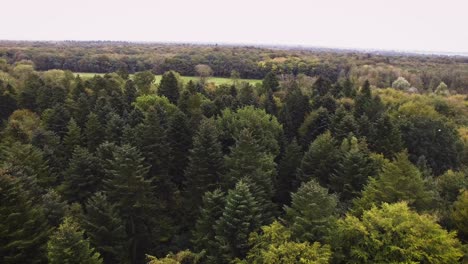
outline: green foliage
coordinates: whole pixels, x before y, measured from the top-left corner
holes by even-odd
[[[100,122],[97,115],[94,113],[90,113],[86,122],[84,131],[84,135],[86,139],[88,149],[91,151],[95,150],[103,141],[104,137],[104,130],[103,126]]]
[[[166,256],[167,257],[161,258],[155,258],[157,257],[147,255],[147,259],[150,261],[146,264],[194,264],[201,263],[200,260],[201,256],[198,254],[193,253],[189,250],[185,250],[179,252],[175,254],[171,253]]]
[[[103,263],[99,253],[96,252],[94,248],[91,247],[89,241],[83,237],[84,231],[82,231],[77,223],[72,218],[65,218],[64,222],[60,226],[52,235],[47,245],[47,254],[49,263],[54,264],[64,263],[75,264],[87,263],[92,264],[98,264]]]
[[[39,204],[35,204],[27,191],[23,189],[17,179],[9,174],[4,170],[0,170],[0,261],[7,264],[12,263],[43,263],[46,257],[45,250],[45,244],[50,231],[43,209]]]
[[[100,253],[105,263],[122,263],[126,261],[126,242],[127,244],[125,225],[122,219],[120,218],[119,213],[115,205],[108,202],[105,194],[101,193],[96,193],[86,202],[86,213],[81,221],[84,229],[90,242]]]
[[[264,110],[255,108],[251,106],[247,106],[237,110],[236,112],[226,108],[222,113],[222,117],[218,120],[222,139],[228,147],[233,144],[234,139],[238,138],[242,130],[247,129],[251,131],[253,137],[257,140],[263,151],[267,152],[275,156],[279,154],[279,140],[282,135],[282,127],[275,117],[268,114]]]
[[[378,168],[371,157],[366,145],[365,141],[358,142],[358,141],[355,137],[351,137],[348,139],[344,139],[341,146],[342,156],[340,162],[337,164],[335,172],[332,177],[330,185],[330,189],[334,192],[339,194],[340,200],[346,203],[351,201],[354,197],[359,197],[361,192],[369,177],[375,177],[377,173]]]
[[[406,90],[410,88],[411,84],[403,77],[397,77],[399,78],[392,83],[392,88],[398,89],[401,90]]]
[[[135,74],[133,80],[135,84],[138,88],[138,92],[141,94],[149,94],[150,92],[151,86],[155,79],[155,77],[153,73],[149,71],[142,71],[144,72],[139,72]]]
[[[70,202],[78,202],[82,204],[97,191],[101,189],[104,173],[102,166],[98,158],[93,155],[85,148],[78,147],[74,150],[68,167],[64,173],[64,182],[60,188],[65,198]]]
[[[416,161],[420,156],[424,156],[435,174],[438,175],[449,169],[457,169],[460,165],[460,159],[462,151],[462,144],[459,136],[453,124],[439,118],[435,119],[427,116],[414,116],[402,121],[401,130],[403,142],[409,153],[412,161]]]
[[[274,186],[273,182],[276,176],[276,165],[273,156],[263,152],[261,147],[253,135],[248,129],[244,129],[240,133],[238,138],[236,138],[236,144],[231,149],[231,153],[226,157],[225,162],[227,171],[224,177],[222,185],[228,188],[232,188],[239,180],[243,179],[250,183],[250,191],[259,204],[261,210],[263,223],[270,221],[270,218],[274,212],[274,208],[272,202],[272,198],[274,194]]]
[[[271,90],[274,92],[276,92],[279,88],[279,83],[275,73],[271,72],[269,72],[265,77],[262,82],[262,86],[266,91]]]
[[[200,125],[193,139],[193,147],[190,151],[189,158],[189,162],[185,174],[186,181],[185,185],[187,189],[188,202],[193,205],[192,208],[196,209],[200,203],[201,196],[207,191],[212,191],[220,186],[224,165],[223,156],[221,145],[218,139],[218,134],[216,126],[213,119],[204,119]]]
[[[308,151],[304,155],[297,177],[300,182],[306,182],[312,179],[317,180],[322,186],[326,187],[330,186],[331,177],[341,157],[341,152],[337,145],[336,140],[332,137],[330,132],[326,132],[315,139],[310,145]]]
[[[280,204],[290,204],[290,193],[296,190],[299,185],[296,178],[296,173],[298,168],[300,167],[301,161],[303,157],[303,153],[301,148],[294,138],[291,143],[287,145],[283,154],[279,161],[278,166],[278,175],[276,185],[276,190],[275,201]]]
[[[293,238],[303,242],[326,241],[329,236],[332,232],[335,223],[337,219],[337,212],[338,198],[333,194],[329,194],[327,189],[320,186],[314,179],[301,185],[297,192],[292,194],[292,202],[291,206],[285,206],[284,210],[286,214],[284,217],[288,227],[291,231]]]
[[[75,147],[80,146],[81,142],[82,142],[81,131],[80,127],[77,125],[76,121],[72,118],[71,118],[67,126],[67,132],[63,139],[63,144],[69,154],[70,157],[73,151],[74,151]]]
[[[225,206],[225,194],[219,189],[217,189],[212,192],[206,192],[203,197],[203,204],[200,210],[193,233],[193,238],[192,243],[196,251],[200,252],[204,251],[206,256],[205,263],[217,263],[218,245],[216,241],[216,233],[213,227],[216,222],[223,214]]]
[[[381,171],[376,178],[370,178],[362,193],[362,197],[355,201],[355,208],[357,215],[369,209],[374,205],[378,205],[382,203],[393,203],[401,201],[406,201],[410,206],[420,210],[429,209],[431,203],[433,198],[431,194],[427,189],[420,171],[408,159],[407,152],[403,152],[396,155],[395,159],[390,163],[384,163]]]
[[[248,243],[248,237],[250,233],[256,231],[260,226],[260,209],[253,195],[251,194],[249,185],[241,180],[236,185],[235,189],[229,191],[226,200],[226,204],[221,217],[216,223],[215,229],[216,235],[216,240],[218,244],[218,251],[217,256],[222,259],[217,263],[225,263],[237,257],[240,258],[244,258],[249,248]]]
[[[303,95],[300,89],[296,86],[291,89],[286,96],[283,106],[279,113],[279,121],[283,124],[284,128],[284,132],[285,136],[289,139],[298,138],[298,130],[311,108],[309,102],[309,98],[305,95]]]
[[[167,72],[163,75],[158,88],[158,95],[166,97],[171,103],[176,104],[179,98],[179,87],[178,80],[175,73],[172,71],[168,71],[170,72]]]
[[[157,225],[153,217],[157,208],[157,202],[154,198],[151,180],[147,179],[149,167],[144,165],[144,159],[136,148],[127,145],[123,145],[115,150],[112,158],[109,162],[109,168],[107,172],[109,179],[105,181],[105,192],[110,203],[115,204],[116,208],[119,212],[120,216],[126,225],[127,239],[129,243],[128,249],[128,253],[131,263],[140,263],[144,258],[144,253],[149,253],[152,246],[152,238],[157,230],[153,229]]]
[[[452,219],[461,235],[466,239],[468,238],[468,192],[466,188],[458,197],[458,198],[453,205]]]
[[[245,260],[236,262],[240,264],[244,263],[261,264],[266,263],[289,264],[297,263],[304,264],[323,264],[330,263],[332,253],[329,245],[322,246],[320,243],[316,242],[312,244],[305,242],[300,243],[292,240],[292,235],[290,231],[279,223],[275,221],[275,222],[268,226],[263,226],[260,234],[254,233],[250,234],[249,243],[252,247],[249,251]]]
[[[333,246],[335,253],[335,263],[342,263],[457,263],[463,255],[460,243],[456,238],[454,232],[449,233],[440,227],[432,216],[420,215],[410,210],[406,203],[401,202],[394,204],[383,203],[381,208],[374,207],[367,211],[359,218],[348,214],[344,219],[338,221],[338,226],[334,233],[335,235]]]

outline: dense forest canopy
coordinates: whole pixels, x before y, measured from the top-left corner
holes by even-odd
[[[468,100],[462,93],[468,91],[468,59],[459,57],[404,55],[230,46],[116,43],[100,42],[0,42],[0,263],[170,263],[462,263],[468,259]],[[211,76],[231,77],[229,85],[210,82]],[[84,78],[75,72],[106,73]],[[241,78],[263,79],[257,85],[245,82]],[[195,81],[184,81],[184,76],[199,76]],[[160,81],[155,81],[155,74],[162,74]]]
[[[352,50],[341,50],[285,47],[210,45],[113,42],[78,42],[74,41],[58,42],[34,42],[0,41],[0,56],[6,59],[11,64],[26,60],[32,61],[38,71],[58,69],[80,72],[110,73],[123,69],[131,73],[149,70],[156,74],[161,74],[172,69],[183,75],[196,76],[196,65],[203,64],[211,67],[214,76],[223,77],[230,77],[235,70],[241,78],[262,79],[270,71],[280,75],[288,74],[326,77],[334,82],[345,76],[361,83],[366,80],[378,87],[390,87],[398,77],[403,77],[414,87],[421,91],[435,91],[441,82],[445,83],[449,89],[464,93],[468,92],[468,58],[461,56],[449,56],[406,54],[395,52],[363,52]]]

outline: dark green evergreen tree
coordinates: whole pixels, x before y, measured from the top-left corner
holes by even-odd
[[[0,170],[0,262],[7,264],[12,263],[44,263],[46,258],[45,246],[50,230],[42,206],[33,203],[31,198],[28,192],[22,188],[18,180],[3,170]]]
[[[284,209],[286,213],[285,220],[293,234],[293,237],[302,242],[308,241],[313,242],[317,241],[326,242],[327,239],[333,231],[333,226],[337,219],[337,212],[338,198],[333,194],[329,194],[327,189],[319,185],[320,184],[314,179],[306,183],[303,183],[296,193],[292,193],[292,201],[291,206],[285,206]]]
[[[311,143],[308,150],[304,155],[297,177],[300,182],[307,182],[315,178],[322,186],[328,188],[330,185],[331,177],[341,157],[341,153],[336,141],[332,136],[330,132],[326,132],[318,137],[315,141]]]
[[[185,174],[186,181],[185,185],[186,189],[186,195],[192,208],[197,208],[200,204],[202,195],[207,191],[212,191],[219,187],[221,182],[221,176],[223,173],[223,155],[221,145],[218,138],[218,132],[215,123],[213,119],[204,119],[200,125],[193,139],[193,147],[190,151],[188,165]]]
[[[355,137],[351,137],[348,139],[344,139],[342,145],[343,154],[340,162],[336,165],[336,169],[331,181],[330,186],[331,191],[339,194],[340,200],[346,204],[350,202],[353,199],[360,196],[361,191],[367,182],[369,177],[375,177],[377,173],[377,166],[370,156],[370,153],[365,142],[359,142]]]
[[[205,263],[216,264],[218,259],[218,245],[215,238],[216,234],[213,227],[216,222],[222,216],[225,205],[225,194],[219,189],[217,189],[212,192],[206,192],[203,197],[203,203],[198,217],[196,221],[192,242],[195,250],[197,252],[205,251],[206,258]]]
[[[248,250],[248,238],[250,233],[256,231],[261,225],[261,217],[259,205],[250,191],[250,186],[242,180],[240,180],[234,189],[229,191],[226,200],[226,204],[221,217],[216,223],[215,229],[216,235],[216,240],[218,244],[218,251],[217,255],[221,259],[216,263],[227,263],[236,258],[244,258]]]
[[[123,128],[125,124],[124,120],[117,114],[116,113],[112,113],[106,125],[105,130],[105,137],[108,141],[113,142],[120,144],[122,136],[123,136]]]
[[[108,202],[105,194],[99,192],[92,196],[86,203],[86,212],[82,219],[82,225],[86,232],[92,246],[94,246],[101,255],[103,257],[104,263],[123,263],[127,261],[127,246],[125,224],[121,218],[115,205]]]
[[[270,154],[264,152],[252,134],[248,129],[243,129],[236,140],[236,144],[231,149],[231,153],[226,157],[225,162],[227,171],[223,180],[223,186],[228,189],[233,188],[238,181],[242,179],[249,184],[251,193],[255,198],[258,203],[261,210],[262,217],[261,219],[262,223],[268,224],[275,213],[275,208],[272,202],[274,194],[274,180],[276,177],[276,165],[274,161],[274,157]]]
[[[172,180],[177,186],[181,186],[185,179],[184,172],[187,166],[188,162],[188,158],[189,150],[192,144],[192,131],[190,127],[188,118],[184,113],[180,111],[176,111],[169,119],[168,130],[168,140],[171,147],[169,170],[169,174]]]
[[[81,130],[74,119],[72,118],[71,118],[67,126],[67,132],[64,137],[63,140],[63,144],[66,150],[66,151],[68,158],[70,158],[73,152],[76,147],[81,145],[82,141]]]
[[[278,174],[276,186],[276,190],[275,201],[279,204],[290,204],[290,193],[296,190],[298,186],[296,175],[297,170],[300,166],[303,155],[302,148],[294,138],[293,141],[289,144],[286,147],[283,155],[279,161],[278,166]]]
[[[89,151],[93,151],[103,142],[104,138],[104,128],[102,124],[99,120],[97,115],[93,113],[88,114],[88,119],[85,125],[84,133]]]
[[[61,189],[64,196],[69,202],[78,202],[82,204],[96,192],[102,189],[102,184],[104,173],[99,159],[93,155],[86,149],[78,146],[73,152],[68,167],[64,173],[64,181],[60,189]]]
[[[283,124],[285,137],[290,140],[295,137],[298,138],[298,130],[305,118],[307,113],[309,112],[311,108],[309,102],[309,98],[303,94],[296,84],[291,91],[288,92],[284,101],[284,104],[279,114],[279,121]]]
[[[157,201],[154,196],[151,181],[148,177],[149,167],[144,165],[144,159],[137,149],[128,145],[124,145],[114,151],[112,160],[110,160],[109,168],[107,172],[107,179],[105,183],[106,194],[109,202],[115,205],[122,219],[125,223],[128,244],[128,255],[130,259],[130,263],[142,263],[144,259],[144,254],[150,253],[154,243],[153,237],[157,237],[157,231],[160,227],[155,223],[156,219]]]
[[[179,98],[179,86],[177,78],[174,72],[173,71],[169,71],[169,72],[164,73],[161,79],[158,89],[158,95],[167,97],[171,103],[176,104]]]
[[[262,86],[265,91],[272,90],[273,92],[278,91],[279,87],[279,83],[276,74],[270,71],[265,77],[262,82]]]
[[[59,193],[53,189],[49,189],[47,193],[42,196],[42,201],[45,215],[46,215],[49,225],[53,227],[58,227],[60,224],[68,208],[67,203],[63,199]]]

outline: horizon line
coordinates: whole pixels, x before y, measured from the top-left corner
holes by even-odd
[[[417,50],[409,49],[390,49],[368,48],[349,47],[341,46],[334,46],[332,45],[328,46],[305,44],[293,44],[289,43],[285,44],[279,43],[260,43],[238,42],[227,42],[205,41],[174,41],[162,40],[158,41],[154,40],[120,40],[90,39],[86,40],[66,39],[59,40],[49,39],[30,39],[26,40],[16,39],[0,39],[0,42],[41,42],[45,43],[56,42],[58,43],[63,42],[80,42],[84,43],[89,42],[101,42],[139,44],[166,44],[189,45],[210,45],[233,46],[249,46],[265,48],[281,48],[313,50],[325,50],[347,52],[374,53],[382,52],[385,53],[395,53],[405,55],[426,55],[433,56],[468,57],[468,52],[454,51]],[[390,54],[378,54],[381,55],[392,55]]]

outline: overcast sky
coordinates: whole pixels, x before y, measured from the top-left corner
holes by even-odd
[[[287,0],[281,1],[235,0],[231,1],[215,0],[40,0],[2,0],[0,12],[0,39],[29,40],[112,40],[228,43],[281,44],[349,48],[462,52],[468,52],[468,0],[321,0]]]

